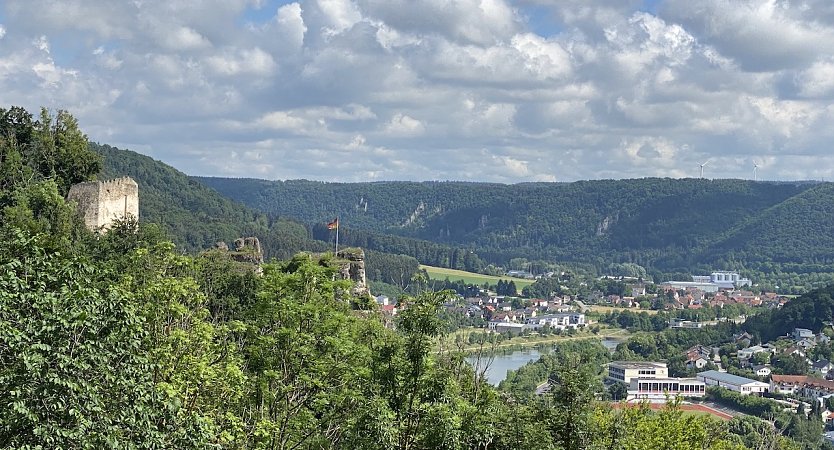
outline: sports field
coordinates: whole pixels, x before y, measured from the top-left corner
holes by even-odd
[[[447,278],[451,281],[463,280],[467,284],[481,285],[486,282],[492,285],[498,284],[498,280],[513,281],[519,291],[535,281],[510,277],[503,277],[493,276],[475,273],[452,269],[436,267],[424,265],[420,265],[420,269],[425,269],[428,274],[430,279],[443,280]]]
[[[680,404],[678,407],[684,415],[699,416],[711,416],[726,421],[731,420],[733,416],[723,411],[718,410],[702,404]],[[637,407],[637,404],[612,403],[613,408],[632,407]],[[664,409],[665,404],[651,403],[647,405],[652,409],[655,410]]]

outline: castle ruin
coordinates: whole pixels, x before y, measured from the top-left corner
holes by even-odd
[[[100,230],[105,231],[110,228],[115,221],[131,216],[138,219],[139,215],[138,184],[129,176],[106,181],[96,181],[80,183],[71,186],[67,199],[77,203],[79,212],[82,216],[87,228],[94,231]]]

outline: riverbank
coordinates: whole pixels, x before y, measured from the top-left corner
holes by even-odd
[[[484,329],[463,329],[449,335],[444,341],[444,347],[452,346],[468,353],[486,350],[496,350],[507,351],[518,350],[556,344],[567,341],[590,339],[624,341],[632,335],[627,330],[614,328],[605,328],[595,334],[588,331],[583,331],[573,335],[562,334],[558,335],[540,335],[516,336],[494,344],[487,342],[483,344],[478,343],[466,344],[460,347],[455,344],[458,335],[467,340],[470,333],[481,331],[484,335],[489,334]]]

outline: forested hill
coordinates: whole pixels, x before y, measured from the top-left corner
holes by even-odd
[[[321,235],[322,240],[313,239],[312,227],[286,218],[268,217],[221,195],[170,166],[132,151],[91,143],[88,147],[102,156],[104,161],[101,179],[131,176],[140,185],[140,222],[159,224],[180,249],[193,252],[209,248],[219,241],[230,242],[241,236],[258,236],[267,259],[275,258],[286,259],[302,251],[322,252],[332,249],[331,238],[326,232]],[[401,253],[417,255],[426,263],[445,264],[461,251],[433,243],[411,239],[389,239],[383,234],[372,233],[350,233],[343,242],[347,245],[359,245],[366,248],[367,275],[370,280],[392,283],[404,277],[407,282],[418,267],[418,261]]]
[[[338,214],[346,226],[457,245],[471,246],[488,259],[499,262],[513,256],[603,264],[608,261],[631,262],[668,271],[713,266],[740,269],[767,267],[767,263],[834,263],[829,244],[826,249],[820,247],[834,238],[834,196],[830,195],[834,185],[826,183],[776,183],[739,180],[663,179],[600,180],[569,183],[529,183],[510,185],[478,183],[430,182],[325,183],[304,180],[276,182],[248,179],[196,178],[222,194],[264,212],[293,217],[308,223],[323,222]]]
[[[99,178],[104,179],[126,176],[134,178],[140,184],[140,218],[143,222],[158,223],[181,248],[191,251],[208,248],[218,241],[230,241],[242,236],[261,235],[267,230],[266,218],[244,206],[219,195],[214,191],[197,182],[170,166],[138,153],[105,145],[90,143],[90,149],[102,155],[104,159],[104,166]]]

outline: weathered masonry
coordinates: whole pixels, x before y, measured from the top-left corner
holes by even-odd
[[[132,216],[138,219],[139,214],[138,185],[130,176],[106,181],[97,181],[80,183],[72,186],[68,194],[68,200],[77,202],[79,212],[83,217],[86,227],[92,230],[107,230],[117,220]]]

